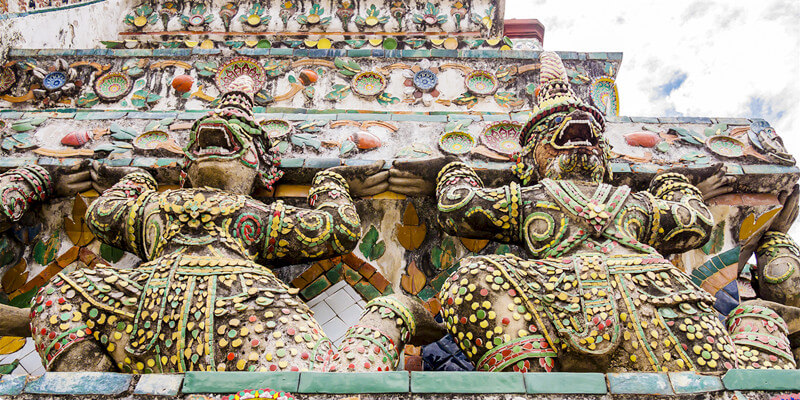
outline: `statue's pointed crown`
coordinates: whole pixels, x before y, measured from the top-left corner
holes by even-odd
[[[255,84],[254,80],[248,75],[241,75],[234,80],[226,89],[225,93],[222,94],[220,101],[219,108],[237,108],[252,116],[252,109],[254,105],[253,94]]]
[[[545,51],[540,54],[540,82],[535,92],[537,103],[531,112],[530,120],[523,129],[521,144],[524,148],[532,138],[536,125],[555,113],[562,112],[567,113],[574,109],[582,110],[592,114],[595,120],[604,128],[605,121],[601,112],[580,99],[572,90],[566,70],[560,57],[556,52]]]

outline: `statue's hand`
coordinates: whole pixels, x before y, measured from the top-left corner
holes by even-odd
[[[784,191],[779,194],[779,200],[783,207],[783,208],[774,220],[770,230],[775,231],[779,231],[783,233],[787,233],[794,222],[797,219],[800,208],[798,205],[798,200],[800,200],[800,185],[796,184],[791,191]]]
[[[386,161],[380,160],[368,165],[358,166],[343,166],[330,168],[330,170],[339,174],[345,179],[350,187],[350,194],[354,197],[362,197],[375,195],[387,191],[389,186],[388,180],[389,176],[389,171],[381,171]]]
[[[389,172],[389,190],[398,193],[411,196],[423,196],[434,195],[437,182],[436,182],[439,171],[446,165],[457,160],[449,157],[440,157],[436,158],[431,158],[415,160],[396,160]]]
[[[667,171],[679,173],[687,177],[693,185],[697,187],[702,192],[705,202],[715,197],[732,192],[733,188],[732,184],[736,178],[732,176],[726,176],[726,169],[722,163],[719,163],[703,168],[674,168]]]
[[[142,172],[143,170],[137,167],[110,166],[101,163],[95,160],[92,164],[90,171],[91,179],[91,186],[100,194],[121,180],[125,176],[134,172]]]
[[[82,192],[86,191],[92,188],[92,184],[90,170],[87,169],[85,164],[81,165],[77,165],[66,171],[52,171],[51,175],[54,181],[53,185],[54,191],[53,195],[56,197],[70,197]]]

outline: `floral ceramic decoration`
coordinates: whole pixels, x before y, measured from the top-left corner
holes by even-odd
[[[413,14],[412,19],[415,24],[426,25],[431,26],[436,25],[440,25],[446,22],[448,18],[446,14],[440,13],[439,7],[435,5],[431,2],[427,2],[424,9],[421,13],[417,13]]]
[[[166,132],[158,130],[146,132],[134,139],[133,143],[136,148],[144,150],[150,150],[155,149],[159,147],[164,144],[169,143],[171,140],[169,136]]]
[[[461,30],[461,24],[465,17],[468,12],[468,10],[463,0],[457,0],[453,5],[450,12],[454,19],[458,29]]]
[[[408,8],[403,0],[391,0],[390,14],[398,21],[398,25],[402,26],[402,21],[408,11]]]
[[[2,67],[2,70],[0,70],[0,93],[3,93],[10,89],[16,82],[16,77],[14,71],[9,67]]]
[[[321,7],[319,3],[314,3],[311,8],[307,14],[302,14],[296,17],[299,24],[304,26],[313,25],[317,25],[317,24],[325,26],[329,24],[331,20],[330,16],[323,17],[324,12],[325,14],[325,9]]]
[[[33,77],[40,82],[42,89],[35,89],[33,92],[35,97],[43,101],[44,103],[57,102],[65,95],[69,96],[75,94],[78,88],[74,81],[77,77],[77,72],[74,68],[70,67],[66,60],[60,58],[55,61],[50,69],[46,70],[38,66],[33,66]]]
[[[225,27],[226,31],[230,31],[230,24],[236,14],[238,13],[239,9],[237,4],[233,2],[228,2],[223,5],[220,10],[219,13]]]
[[[188,15],[181,15],[181,23],[186,27],[199,27],[209,23],[214,19],[214,15],[210,13],[206,15],[207,10],[205,5],[201,3],[196,3],[198,4],[193,5]]]
[[[520,132],[522,125],[508,121],[504,121],[488,125],[481,134],[481,140],[486,147],[501,154],[510,155],[520,152],[522,148],[520,144]]]
[[[287,392],[280,392],[268,388],[266,389],[243,390],[231,395],[223,397],[222,400],[249,400],[253,399],[288,400],[295,400],[294,396]]]
[[[447,132],[442,135],[439,140],[439,146],[441,150],[447,153],[455,155],[467,154],[475,146],[475,140],[469,133],[457,131],[453,131],[451,132]]]
[[[493,94],[498,89],[499,83],[496,77],[490,72],[481,70],[477,70],[467,75],[465,79],[465,85],[470,93],[477,96],[487,96]]]
[[[275,139],[285,137],[292,129],[291,125],[288,121],[279,119],[264,120],[260,124],[262,128],[267,134],[271,138]]]
[[[707,139],[705,143],[707,148],[715,154],[725,157],[734,158],[743,156],[745,145],[739,140],[729,136],[720,135],[718,136],[713,136]]]
[[[266,73],[264,67],[255,60],[245,57],[237,57],[220,67],[216,75],[216,83],[220,91],[225,91],[233,81],[239,76],[246,75],[253,79],[254,84],[253,87],[256,93],[263,87],[266,81]]]
[[[376,96],[383,92],[387,84],[387,79],[382,75],[373,71],[365,71],[354,76],[351,82],[351,85],[353,92],[359,95],[367,97]]]
[[[99,96],[101,100],[108,102],[114,102],[119,100],[126,96],[133,87],[131,78],[127,74],[116,72],[108,73],[102,76],[95,81],[94,86],[95,93]]]
[[[492,5],[482,13],[472,13],[471,18],[472,22],[486,29],[487,31],[492,29],[493,23],[494,14],[496,9],[494,5]]]
[[[619,115],[619,101],[617,87],[614,80],[609,77],[604,76],[595,79],[592,81],[590,89],[590,97],[593,105],[606,115]]]
[[[167,30],[169,21],[174,17],[180,12],[181,5],[178,1],[170,0],[162,3],[161,7],[158,12],[158,14],[161,19],[164,29]]]
[[[367,13],[366,17],[358,16],[355,20],[356,25],[363,27],[373,27],[377,25],[383,25],[388,22],[389,18],[388,16],[380,16],[380,10],[373,4],[367,9]]]
[[[341,20],[343,26],[346,31],[350,20],[355,13],[355,5],[353,0],[337,0],[338,8],[336,12],[336,16]]]
[[[404,83],[405,86],[406,102],[414,104],[421,102],[428,107],[435,99],[439,97],[440,93],[436,88],[439,82],[437,76],[440,71],[438,67],[432,67],[431,63],[428,59],[424,59],[411,68],[403,71],[404,76],[406,79]]]
[[[135,8],[133,13],[125,16],[124,23],[131,26],[136,30],[140,30],[147,25],[156,23],[158,19],[158,14],[155,13],[153,7],[147,4],[143,4]]]
[[[265,11],[266,11],[262,5],[258,3],[254,3],[252,7],[243,15],[239,18],[244,26],[255,27],[268,24],[271,18]]]
[[[50,90],[55,90],[59,89],[65,85],[67,81],[67,77],[66,74],[60,71],[49,72],[44,78],[43,81],[43,85],[45,89]]]

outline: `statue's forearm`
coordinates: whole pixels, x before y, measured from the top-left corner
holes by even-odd
[[[33,203],[46,199],[52,191],[52,183],[50,175],[43,167],[32,165],[14,169],[0,175],[0,229],[4,230],[8,228],[12,222],[18,221],[30,207]]]

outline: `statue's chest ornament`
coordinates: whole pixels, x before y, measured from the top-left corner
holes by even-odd
[[[602,234],[615,218],[624,205],[625,201],[630,193],[630,188],[623,186],[616,188],[607,184],[600,184],[592,196],[588,197],[582,192],[570,181],[555,181],[546,179],[541,182],[546,189],[562,207],[564,211],[572,215],[574,219],[589,227],[592,231],[592,236],[598,237]]]
[[[220,216],[229,216],[243,207],[245,200],[245,196],[233,196],[222,193],[208,192],[198,190],[181,190],[170,192],[161,198],[159,205],[162,210],[176,217],[179,222],[193,228],[197,228],[202,225],[206,228],[211,228]]]

